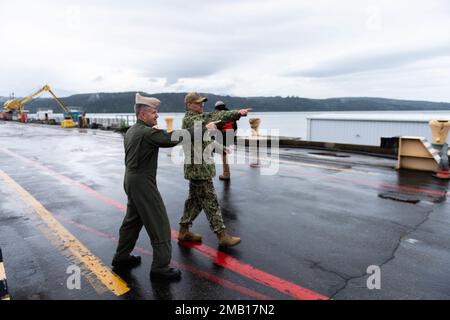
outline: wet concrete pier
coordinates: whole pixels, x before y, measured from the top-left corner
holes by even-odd
[[[0,122],[0,245],[8,278],[9,295],[14,299],[450,299],[450,279],[448,272],[450,261],[450,212],[448,182],[433,178],[428,172],[395,171],[395,160],[350,154],[346,157],[334,157],[306,149],[281,149],[276,175],[261,175],[259,168],[252,168],[247,164],[231,164],[232,180],[228,183],[213,179],[229,232],[242,237],[242,244],[232,249],[220,249],[203,213],[197,219],[192,230],[203,235],[203,244],[178,243],[175,239],[189,184],[183,177],[183,167],[168,156],[172,149],[161,150],[159,158],[158,185],[166,205],[173,232],[173,264],[184,271],[181,281],[173,283],[151,282],[148,277],[152,256],[148,235],[142,231],[135,253],[143,257],[142,265],[128,272],[112,273],[110,264],[126,206],[126,197],[122,186],[124,169],[123,136],[112,132],[81,129],[66,129],[40,125]],[[380,289],[368,289],[372,267],[380,269]],[[81,268],[80,288],[70,286],[71,266]]]

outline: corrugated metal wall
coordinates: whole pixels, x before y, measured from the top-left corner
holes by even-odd
[[[315,119],[308,119],[308,140],[312,141],[331,142],[353,144],[380,146],[381,137],[410,136],[417,136],[424,137],[431,142],[431,130],[427,122],[413,122],[407,121],[401,122],[395,121],[359,120]]]

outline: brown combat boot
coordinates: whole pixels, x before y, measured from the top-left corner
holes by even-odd
[[[178,237],[178,240],[183,241],[189,241],[200,242],[202,241],[202,237],[200,234],[196,234],[189,231],[189,227],[181,225]]]
[[[223,174],[219,176],[219,179],[222,180],[230,180],[230,167],[227,161],[227,155],[222,155],[223,163]]]
[[[222,232],[217,233],[217,235],[219,246],[227,247],[231,247],[237,245],[241,242],[241,238],[239,237],[234,237],[227,234],[226,233],[225,231],[220,231]]]

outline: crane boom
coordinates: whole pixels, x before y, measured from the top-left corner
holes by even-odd
[[[29,101],[43,92],[48,91],[63,110],[67,114],[67,118],[60,124],[64,127],[72,127],[76,126],[72,119],[73,117],[71,112],[55,94],[54,94],[49,85],[44,85],[43,87],[34,93],[18,101],[14,99],[6,101],[3,107],[7,112],[11,112],[17,109],[21,115],[23,111],[23,105]]]
[[[59,98],[55,95],[51,89],[47,86],[48,87],[47,89],[48,91],[53,97],[63,110],[69,115],[71,115],[71,113],[69,109],[65,106]]]
[[[51,90],[50,89],[48,85],[46,85],[31,95],[19,101],[19,104],[22,105],[26,103],[41,93],[45,91]]]

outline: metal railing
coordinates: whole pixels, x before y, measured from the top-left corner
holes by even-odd
[[[136,115],[116,115],[113,117],[106,118],[100,117],[87,117],[90,119],[90,123],[93,124],[94,123],[102,125],[104,127],[117,127],[130,126],[136,123]]]

